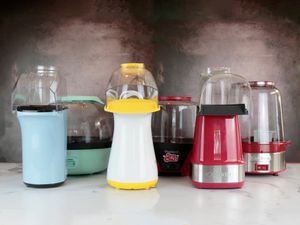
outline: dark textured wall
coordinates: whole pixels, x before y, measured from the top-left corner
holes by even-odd
[[[251,80],[273,80],[282,93],[285,121],[286,138],[293,141],[287,156],[289,161],[300,161],[300,112],[298,108],[300,101],[300,1],[268,0],[223,1],[185,0],[114,0],[106,1],[102,0],[28,1],[12,1],[1,1],[0,14],[0,71],[1,75],[0,92],[0,161],[20,161],[20,131],[17,121],[10,111],[10,95],[15,78],[13,73],[22,71],[32,64],[44,63],[57,65],[68,83],[68,93],[74,95],[104,95],[104,90],[111,72],[122,62],[135,61],[144,61],[154,74],[158,84],[160,93],[164,95],[190,95],[197,98],[199,93],[198,81],[200,73],[210,66],[229,66],[233,72],[240,74]]]

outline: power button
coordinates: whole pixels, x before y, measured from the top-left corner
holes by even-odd
[[[269,169],[269,165],[265,164],[256,164],[255,167],[256,171],[268,171]]]

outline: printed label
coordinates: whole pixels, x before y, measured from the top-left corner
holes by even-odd
[[[172,162],[178,162],[179,160],[179,155],[177,154],[172,153],[168,152],[167,153],[163,155],[163,161],[167,163]]]

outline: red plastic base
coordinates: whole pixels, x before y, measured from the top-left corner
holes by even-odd
[[[244,184],[244,181],[235,183],[201,183],[193,181],[192,180],[192,184],[197,188],[208,189],[233,189],[242,188]]]

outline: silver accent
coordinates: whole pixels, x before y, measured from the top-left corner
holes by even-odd
[[[236,183],[243,182],[244,180],[245,174],[245,170],[244,165],[219,165],[211,166],[196,164],[192,164],[192,169],[191,167],[192,175],[192,180],[201,183]]]
[[[286,168],[285,157],[285,152],[279,152],[275,153],[244,153],[244,159],[246,163],[245,169],[247,174],[248,173],[274,173],[279,172],[285,169]],[[268,170],[261,170],[257,171],[256,168],[257,163],[258,164],[263,165],[268,165]]]

